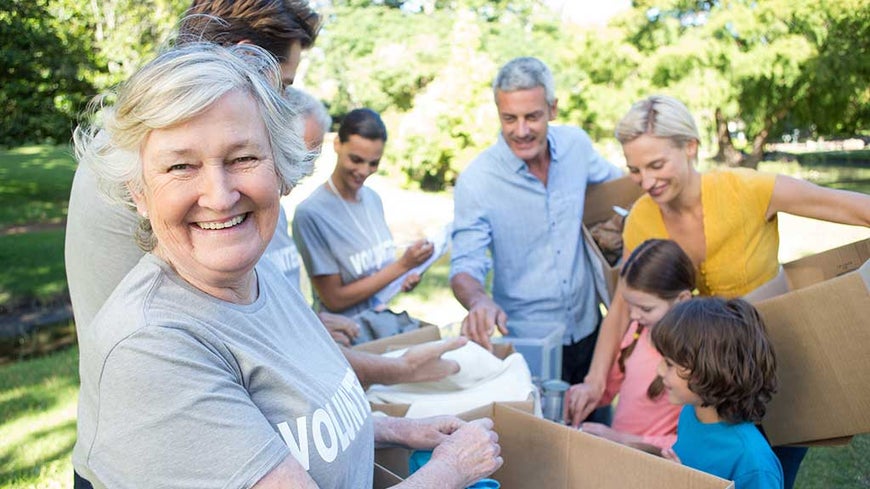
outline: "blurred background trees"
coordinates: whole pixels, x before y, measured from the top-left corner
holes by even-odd
[[[492,143],[499,128],[489,86],[498,66],[514,56],[533,55],[548,63],[557,78],[560,122],[581,125],[602,145],[612,144],[612,127],[632,102],[652,93],[668,93],[681,99],[692,109],[701,127],[705,149],[725,164],[755,166],[762,157],[765,143],[789,139],[849,137],[867,131],[870,114],[870,9],[867,0],[720,0],[638,0],[604,26],[568,21],[553,0],[322,0],[313,3],[326,16],[323,31],[314,49],[306,53],[298,78],[300,85],[325,101],[337,123],[352,108],[367,106],[382,112],[391,132],[386,168],[401,169],[408,181],[425,189],[441,189],[451,184],[476,153]],[[67,142],[77,114],[92,95],[122,80],[166,43],[189,0],[0,0],[0,111],[3,122],[0,145],[15,147],[30,142]]]

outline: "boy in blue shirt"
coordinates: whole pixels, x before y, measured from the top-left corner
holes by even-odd
[[[753,306],[741,299],[726,300],[714,297],[693,299],[676,305],[651,331],[652,342],[663,358],[658,370],[671,403],[684,405],[679,418],[675,446],[663,453],[666,457],[691,467],[735,482],[736,489],[770,489],[784,487],[781,465],[756,425],[765,414],[766,406],[776,388],[776,363],[773,349],[760,316]]]

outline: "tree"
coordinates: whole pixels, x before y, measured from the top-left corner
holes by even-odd
[[[3,115],[3,130],[0,134],[0,145],[16,146],[28,143],[59,142],[69,140],[73,118],[94,91],[94,87],[86,81],[83,72],[93,67],[87,55],[88,39],[68,34],[50,13],[46,0],[0,0],[0,86],[0,111]]]
[[[646,70],[655,86],[681,94],[689,106],[700,113],[709,134],[718,134],[719,149],[717,156],[734,164],[755,167],[762,158],[765,143],[790,125],[813,126],[831,136],[858,129],[867,121],[868,38],[859,34],[868,32],[868,10],[861,0],[771,0],[764,2],[745,0],[701,1],[673,0],[654,7],[648,1],[638,1],[632,17],[624,23],[630,41],[649,58]],[[729,132],[722,130],[732,120],[742,124],[750,142],[748,155],[735,151]]]

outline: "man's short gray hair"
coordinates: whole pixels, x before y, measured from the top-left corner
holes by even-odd
[[[285,96],[291,106],[295,108],[303,119],[306,120],[310,118],[314,120],[323,133],[328,133],[332,125],[332,119],[323,103],[308,92],[299,89],[291,86],[285,87]]]
[[[505,64],[499,71],[492,84],[494,96],[500,91],[507,92],[532,89],[538,87],[544,87],[547,103],[552,106],[556,102],[554,77],[548,67],[539,59],[532,57],[517,57]]]

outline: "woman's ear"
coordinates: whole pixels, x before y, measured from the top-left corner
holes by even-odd
[[[693,296],[691,291],[687,290],[684,290],[680,292],[676,298],[675,303],[678,303],[683,302],[692,298]]]
[[[333,139],[333,145],[335,153],[337,154],[341,145],[341,143],[340,139],[337,134]]]
[[[693,139],[686,143],[685,148],[688,157],[690,161],[696,161],[698,153],[698,141]]]
[[[128,182],[125,184],[131,196],[133,202],[136,208],[136,212],[144,219],[148,219],[147,202],[143,194],[137,190],[131,182]]]

